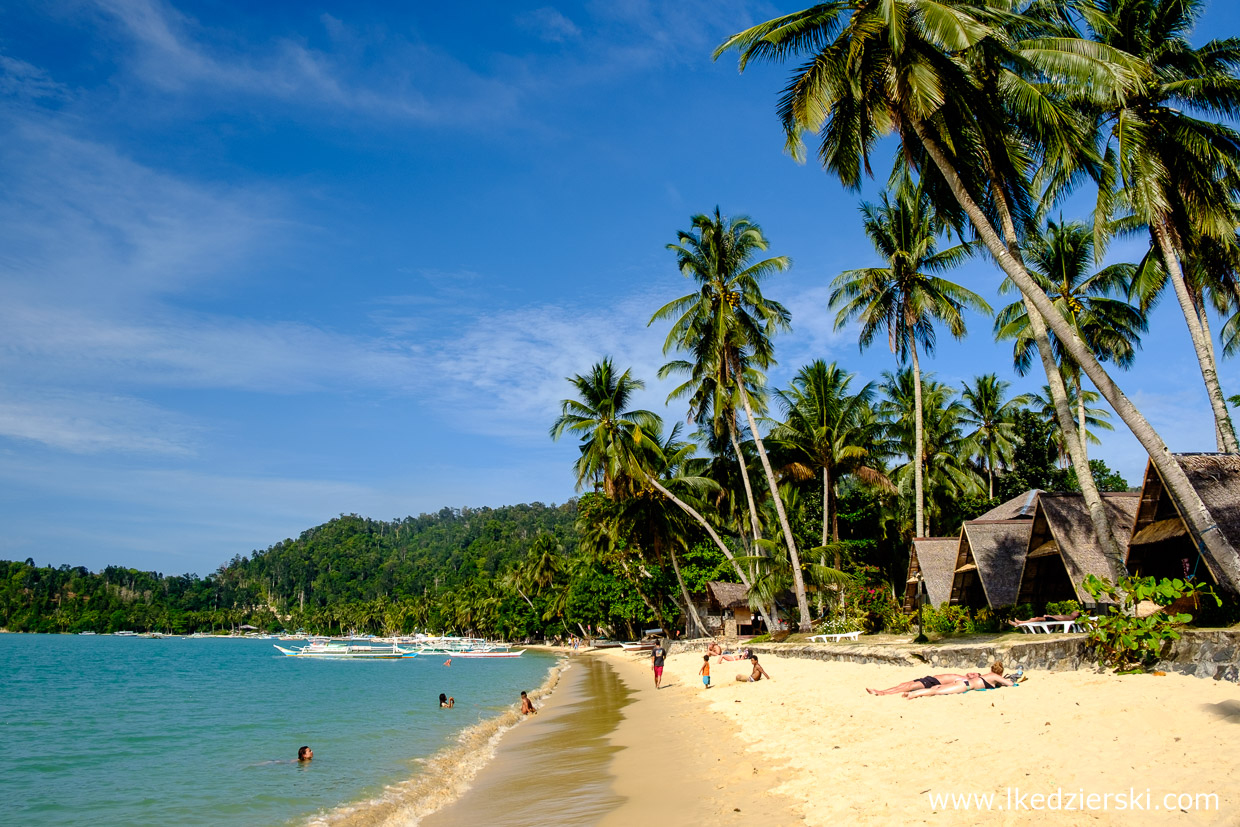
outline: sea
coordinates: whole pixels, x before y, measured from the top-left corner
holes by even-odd
[[[515,707],[522,689],[540,697],[556,683],[564,660],[534,649],[511,659],[454,659],[448,667],[443,657],[366,661],[299,659],[279,655],[271,640],[0,634],[0,825],[328,825],[373,822],[397,805],[413,821],[447,802],[489,758],[500,736],[518,720]],[[306,744],[314,750],[312,762],[297,763],[297,749]],[[456,698],[454,709],[439,709],[440,692]]]

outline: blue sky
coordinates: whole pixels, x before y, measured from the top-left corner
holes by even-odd
[[[895,364],[881,343],[860,354],[853,330],[833,331],[826,286],[839,271],[877,262],[859,227],[858,200],[813,165],[799,166],[784,155],[774,107],[786,70],[760,67],[740,76],[731,57],[712,64],[709,53],[726,35],[800,5],[720,0],[653,2],[347,4],[17,0],[0,7],[0,437],[0,559],[202,573],[345,512],[390,519],[450,507],[562,501],[573,495],[574,444],[546,437],[571,376],[606,354],[651,382],[642,404],[678,421],[684,410],[662,407],[668,388],[654,380],[665,330],[645,327],[653,309],[688,290],[665,246],[700,211],[750,215],[795,266],[771,281],[766,293],[792,309],[794,331],[777,339],[776,386],[813,357],[839,361],[868,381]],[[1175,450],[1213,450],[1212,423],[1186,333],[1173,302],[1163,302],[1136,367],[1119,380]],[[988,320],[974,317],[964,344],[945,338],[924,367],[953,384],[993,370],[1013,380],[1017,392],[1043,384],[1011,373],[1010,347],[993,344]],[[1134,439],[1117,429],[1094,454],[1138,482],[1145,460]],[[1216,0],[1208,4],[1199,30],[1218,37],[1236,34],[1240,13]],[[997,302],[997,271],[981,258],[958,271],[957,279]],[[1225,393],[1240,392],[1240,373],[1229,359],[1220,365]]]

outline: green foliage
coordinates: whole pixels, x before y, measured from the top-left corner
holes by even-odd
[[[1159,612],[1143,618],[1135,616],[1135,608],[1140,602],[1151,601],[1164,608],[1185,596],[1212,597],[1216,603],[1221,603],[1203,582],[1189,583],[1179,579],[1126,577],[1116,586],[1108,581],[1089,574],[1084,581],[1084,588],[1097,599],[1116,603],[1116,612],[1101,617],[1089,626],[1089,640],[1102,664],[1118,669],[1134,666],[1147,667],[1157,660],[1169,643],[1181,637],[1175,627],[1191,622],[1192,615],[1185,613],[1170,614]]]
[[[1020,410],[1014,417],[1017,444],[1013,452],[1013,469],[996,479],[996,491],[1001,502],[1033,489],[1060,491],[1066,489],[1067,473],[1055,466],[1057,451],[1051,426],[1040,415],[1028,410]]]
[[[1089,465],[1098,490],[1102,492],[1122,492],[1128,490],[1128,483],[1119,473],[1112,470],[1101,459],[1089,459]],[[1080,487],[1075,468],[1070,468],[1065,475],[1065,484],[1066,490],[1080,492]]]
[[[1064,615],[1083,610],[1078,602],[1074,600],[1068,600],[1057,602],[1047,602],[1045,610],[1045,614],[1050,615]]]

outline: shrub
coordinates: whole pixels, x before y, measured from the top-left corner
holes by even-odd
[[[1044,614],[1053,615],[1066,615],[1083,610],[1078,602],[1074,600],[1054,602],[1047,602]]]
[[[1089,641],[1101,664],[1117,669],[1133,666],[1147,667],[1157,660],[1169,643],[1181,637],[1175,627],[1192,621],[1192,615],[1186,613],[1170,614],[1159,612],[1144,618],[1135,617],[1135,608],[1138,603],[1149,600],[1165,608],[1182,597],[1193,595],[1208,595],[1218,604],[1222,603],[1204,583],[1187,583],[1181,579],[1126,577],[1117,586],[1090,574],[1084,581],[1084,588],[1096,598],[1108,600],[1116,604],[1117,611],[1089,624]]]

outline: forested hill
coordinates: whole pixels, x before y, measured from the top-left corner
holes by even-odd
[[[439,512],[389,522],[344,515],[248,556],[238,555],[209,576],[158,574],[113,565],[95,574],[82,567],[36,567],[33,562],[0,562],[0,627],[16,631],[114,631],[120,629],[186,631],[234,626],[244,621],[280,628],[277,613],[298,624],[318,612],[331,612],[347,605],[390,605],[449,592],[468,582],[487,581],[522,561],[539,533],[551,533],[567,551],[575,548],[576,499],[562,505],[526,504],[493,508],[443,508]]]
[[[441,509],[438,513],[394,521],[378,521],[353,515],[342,516],[251,556],[235,558],[217,574],[240,590],[268,597],[269,602],[281,607],[291,604],[324,605],[381,598],[398,599],[449,590],[480,575],[490,578],[521,561],[540,532],[552,534],[566,549],[575,546],[576,500],[555,507],[538,503],[479,509]]]

